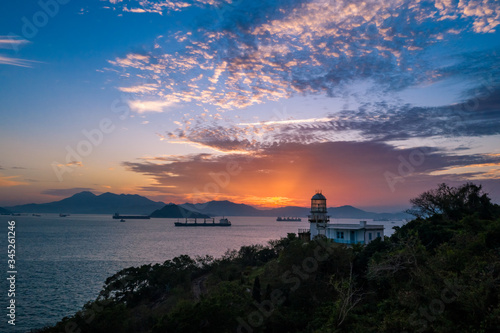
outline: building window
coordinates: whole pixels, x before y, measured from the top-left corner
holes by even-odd
[[[369,239],[371,242],[372,238],[372,233],[369,233]]]
[[[380,232],[377,232],[377,237],[380,238],[381,237]]]
[[[344,232],[337,232],[337,238],[340,239],[344,239]]]

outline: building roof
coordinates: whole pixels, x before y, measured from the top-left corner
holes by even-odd
[[[384,229],[384,225],[370,225],[362,226],[359,224],[327,224],[327,228],[330,229],[340,229],[357,230],[361,230],[365,229],[370,230],[380,229]]]
[[[326,200],[326,197],[320,193],[319,192],[315,194],[311,199],[312,200]]]

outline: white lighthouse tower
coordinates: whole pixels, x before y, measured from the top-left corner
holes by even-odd
[[[329,221],[329,217],[327,214],[326,197],[320,192],[322,191],[318,191],[311,199],[311,209],[309,217],[310,227],[310,235],[311,239],[318,235],[326,236],[326,228]]]

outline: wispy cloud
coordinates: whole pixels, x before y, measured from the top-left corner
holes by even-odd
[[[197,147],[211,148],[216,151],[226,153],[240,152],[253,153],[270,146],[286,143],[298,143],[305,144],[329,142],[360,142],[369,141],[384,142],[397,147],[403,146],[405,141],[415,140],[420,141],[425,140],[432,145],[442,146],[440,141],[452,138],[467,138],[500,135],[500,108],[500,90],[475,91],[479,94],[469,98],[460,103],[436,107],[417,107],[407,104],[367,103],[354,110],[342,110],[322,117],[314,118],[276,120],[257,122],[235,122],[228,120],[215,120],[207,121],[205,116],[193,117],[176,122],[178,129],[160,135],[161,139],[173,142],[187,143]]]
[[[132,53],[109,62],[126,70],[126,78],[131,81],[147,78],[157,83],[164,98],[184,102],[194,102],[216,105],[222,108],[242,108],[269,100],[276,100],[296,94],[313,94],[322,93],[332,96],[340,95],[347,84],[362,80],[373,83],[379,92],[399,90],[418,84],[437,81],[450,76],[426,54],[428,48],[463,33],[491,33],[500,23],[500,3],[492,0],[480,2],[474,0],[457,2],[430,1],[416,5],[410,0],[360,1],[293,1],[287,4],[277,0],[264,3],[248,1],[229,3],[210,1],[195,1],[190,4],[206,6],[203,26],[196,26],[192,31],[175,33],[158,37],[152,50],[144,54]],[[184,2],[158,2],[155,7],[150,1],[142,1],[139,8],[157,11],[182,9]],[[177,45],[181,51],[172,52],[172,45]]]
[[[22,176],[4,176],[0,174],[0,187],[10,187],[23,185],[27,185],[29,184],[24,181],[19,180],[19,178]]]
[[[57,164],[54,166],[60,167],[58,168],[65,167],[82,167],[84,166],[82,162],[80,161],[72,161],[65,164]]]
[[[0,64],[16,66],[21,67],[33,67],[34,63],[40,63],[36,61],[35,61],[17,58],[1,55],[0,56]]]
[[[274,120],[258,122],[250,123],[240,123],[236,125],[245,126],[266,125],[280,125],[301,124],[314,123],[323,122],[327,122],[331,121],[331,118],[311,118],[307,119],[300,119],[278,120]]]
[[[10,49],[14,50],[25,44],[29,43],[29,41],[25,39],[21,38],[17,36],[1,36],[0,34],[0,49]]]
[[[415,149],[397,149],[387,144],[371,142],[327,142],[310,144],[294,143],[284,143],[264,148],[254,155],[231,154],[218,156],[205,154],[179,157],[167,157],[168,161],[154,160],[143,160],[122,163],[128,170],[147,175],[153,179],[152,183],[141,189],[177,196],[184,195],[185,199],[202,202],[216,198],[229,198],[237,196],[243,202],[254,202],[256,197],[284,197],[296,201],[300,201],[304,193],[313,192],[317,186],[323,186],[331,192],[332,200],[336,205],[380,200],[380,202],[390,200],[398,204],[405,204],[407,199],[436,184],[444,181],[454,183],[465,181],[468,175],[449,171],[464,168],[473,171],[479,166],[496,165],[500,163],[500,157],[480,154],[453,156],[434,148],[425,148],[426,153],[423,162],[419,165],[398,184],[398,195],[395,197],[388,184],[384,174],[390,172],[397,174],[401,158],[410,156]],[[487,184],[497,184],[498,167],[482,172],[481,179]],[[229,165],[237,172],[231,174],[227,171]],[[245,195],[241,194],[241,188],[245,188]]]
[[[26,44],[30,43],[29,41],[18,36],[0,36],[0,49],[4,49],[17,50]],[[34,63],[38,63],[36,61],[28,60],[14,57],[4,54],[0,54],[0,64],[15,66],[22,67],[32,67]]]
[[[189,7],[194,6],[200,7],[208,5],[213,5],[231,2],[230,0],[227,1],[223,0],[195,0],[191,1],[173,0],[160,0],[156,1],[146,0],[136,0],[128,1],[124,2],[123,0],[108,0],[111,5],[114,5],[120,8],[125,12],[140,13],[156,13],[161,15],[164,13],[168,13],[174,11],[180,11],[184,9]]]
[[[119,87],[118,89],[123,92],[130,93],[141,94],[154,92],[158,91],[159,86],[156,84],[142,84],[144,85],[140,85],[128,87]]]
[[[175,105],[175,102],[170,101],[166,100],[130,100],[127,102],[131,110],[140,114],[148,112],[163,112],[167,109]]]
[[[467,177],[469,179],[473,180],[496,179],[500,179],[500,163],[482,163],[478,164],[473,164],[462,166],[455,166],[441,169],[431,173],[431,175],[459,175]]]

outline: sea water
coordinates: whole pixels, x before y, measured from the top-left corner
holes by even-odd
[[[229,217],[232,227],[174,227],[174,219],[129,220],[123,223],[113,219],[108,215],[72,215],[64,217],[54,214],[43,214],[39,216],[1,216],[0,225],[4,231],[0,239],[1,248],[4,248],[4,272],[6,276],[0,290],[3,310],[0,332],[27,332],[33,329],[55,324],[61,318],[74,314],[87,302],[95,299],[103,286],[105,279],[123,268],[163,262],[185,253],[193,257],[209,255],[216,257],[222,256],[227,250],[238,249],[244,245],[261,244],[266,245],[269,240],[286,237],[287,233],[297,233],[298,229],[308,229],[309,225],[306,218],[299,222],[277,222],[274,217]],[[16,290],[15,294],[16,314],[15,326],[8,324],[7,309],[10,298],[6,297],[9,287],[7,271],[7,227],[10,220],[16,220]],[[403,222],[377,221],[373,224],[385,224],[385,236],[393,233],[392,227],[402,225]],[[359,219],[334,219],[336,223],[359,223]]]

